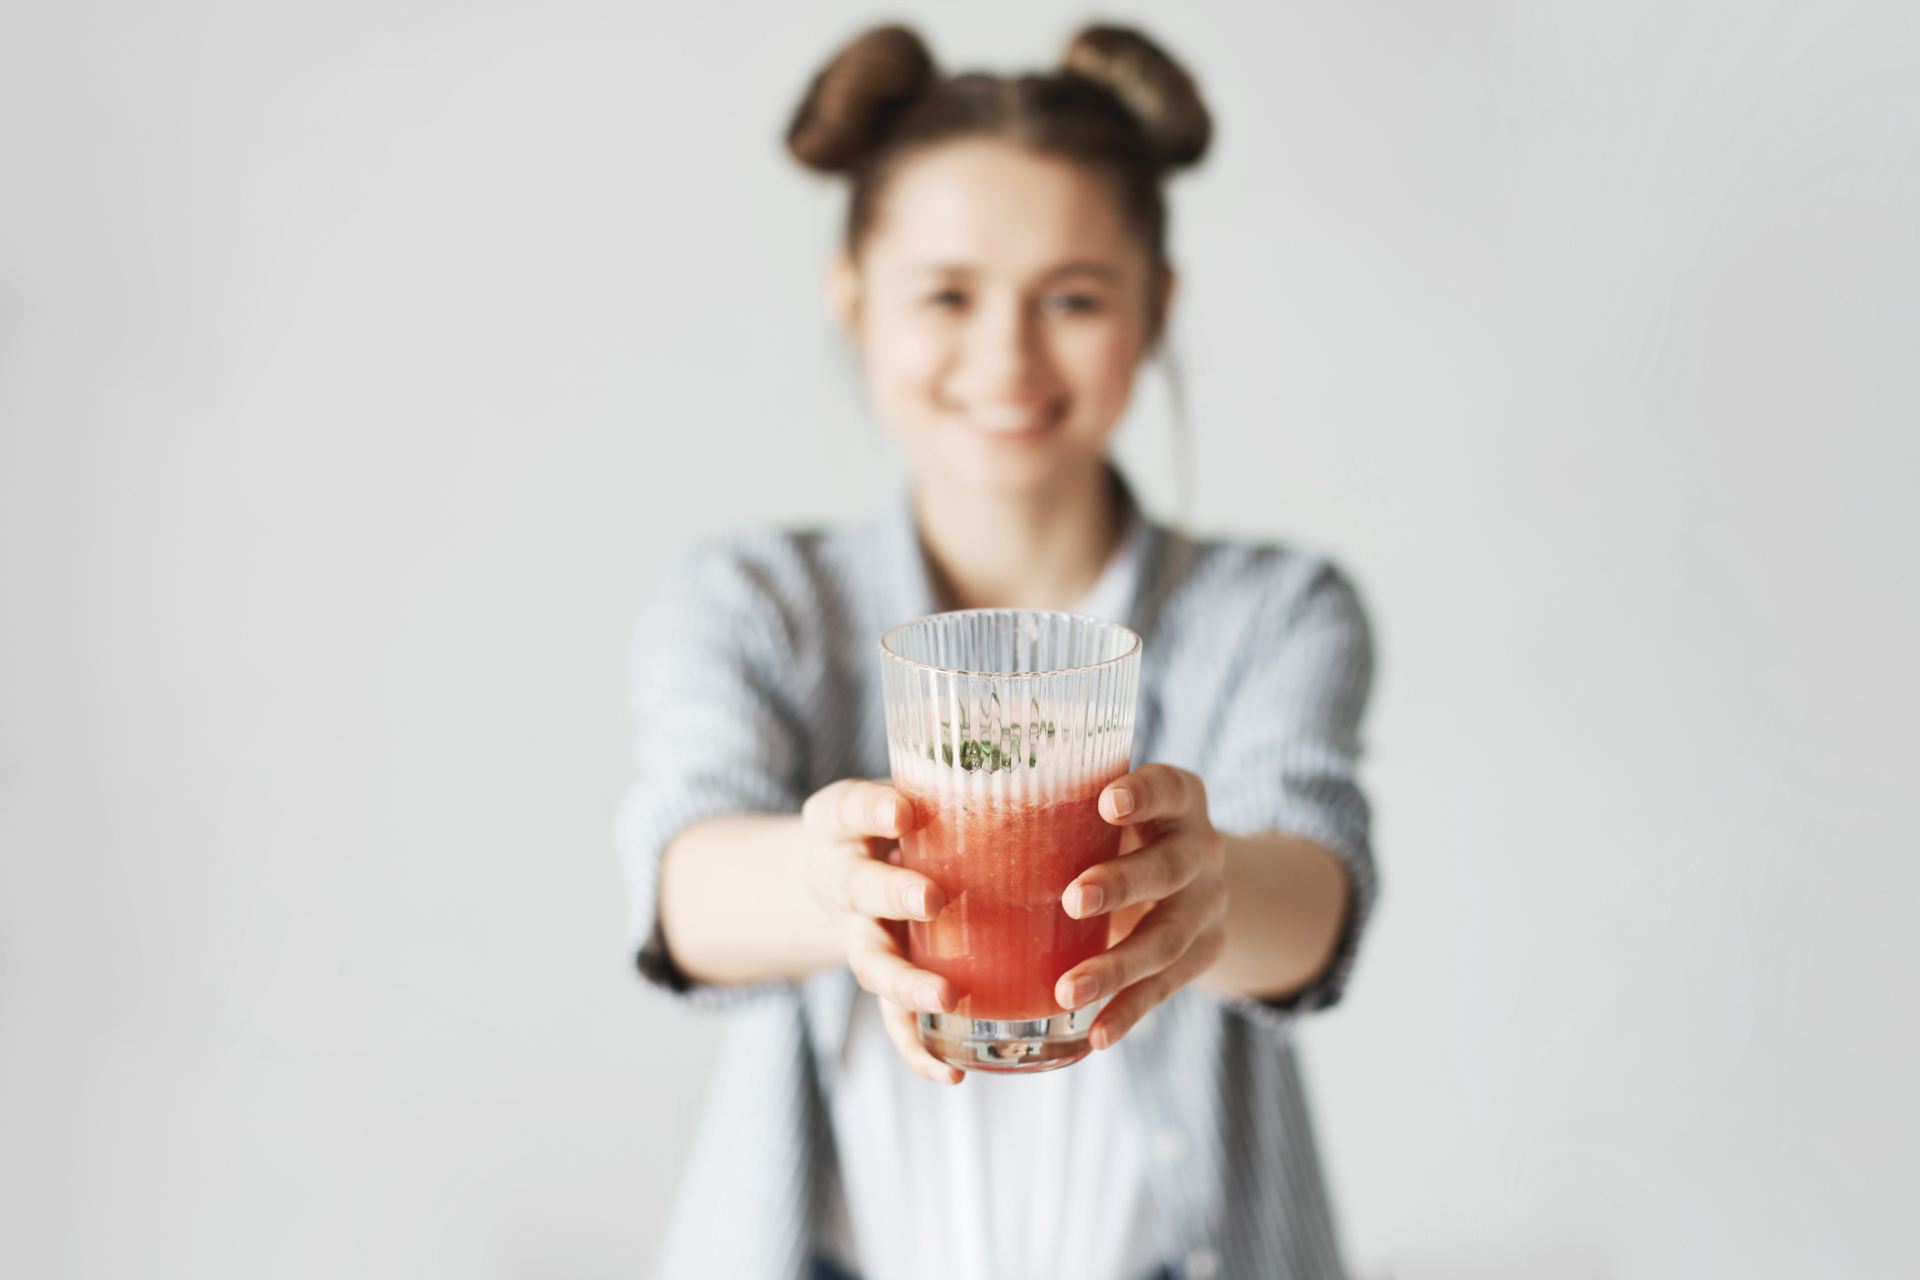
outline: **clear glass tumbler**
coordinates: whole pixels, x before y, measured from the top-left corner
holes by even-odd
[[[948,904],[934,921],[909,923],[909,957],[915,965],[949,978],[960,994],[954,1014],[919,1014],[921,1038],[936,1057],[964,1070],[1030,1072],[1068,1065],[1088,1053],[1087,1033],[1103,1002],[1063,1011],[1052,994],[1061,974],[1107,948],[1108,919],[1073,920],[1061,907],[1062,892],[1084,869],[1116,856],[1121,832],[1096,809],[1101,789],[1129,770],[1141,649],[1137,633],[1102,619],[1059,612],[1002,609],[946,612],[899,626],[881,638],[884,694],[893,784],[913,801],[922,824],[901,841],[902,863],[939,883]]]

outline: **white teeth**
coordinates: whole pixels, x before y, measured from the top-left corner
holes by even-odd
[[[1044,424],[1047,416],[1030,408],[1009,406],[981,406],[968,410],[965,415],[967,422],[976,429],[997,434],[1017,434],[1038,428]]]

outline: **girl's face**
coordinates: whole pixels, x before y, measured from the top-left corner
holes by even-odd
[[[998,140],[949,142],[906,160],[884,189],[877,217],[856,258],[842,257],[831,280],[836,304],[862,358],[872,399],[881,417],[912,453],[918,471],[972,489],[1010,496],[1039,494],[1078,469],[1096,467],[1129,396],[1135,370],[1151,346],[1172,285],[1169,273],[1157,280],[1147,249],[1124,222],[1109,184],[1094,172]]]

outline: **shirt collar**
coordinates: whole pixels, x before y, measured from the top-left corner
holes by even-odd
[[[1138,631],[1150,626],[1164,591],[1153,589],[1168,564],[1168,532],[1148,518],[1117,471],[1113,474],[1122,504],[1124,528],[1120,543],[1084,604],[1103,604],[1118,600],[1113,617]],[[938,611],[925,554],[919,535],[910,494],[902,494],[871,530],[886,561],[884,598],[880,602],[880,623],[886,629]]]

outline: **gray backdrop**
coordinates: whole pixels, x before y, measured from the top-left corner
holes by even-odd
[[[779,127],[818,61],[875,12],[863,5],[5,3],[0,27],[0,1271],[10,1276],[618,1277],[645,1269],[687,1145],[717,1029],[642,989],[625,962],[608,824],[624,774],[623,641],[637,598],[678,547],[745,522],[841,520],[893,497],[899,463],[866,415],[819,293],[837,197],[782,159]],[[1185,3],[1130,9],[1195,66],[1223,124],[1216,154],[1175,192],[1179,347],[1195,412],[1199,527],[1322,544],[1352,568],[1377,614],[1384,655],[1370,756],[1386,896],[1348,1004],[1302,1032],[1341,1220],[1363,1278],[1891,1277],[1920,1271],[1909,1218],[1920,1189],[1920,866],[1916,847],[1920,626],[1920,11],[1909,3]],[[951,63],[1051,60],[1079,6],[902,3]],[[1151,503],[1169,509],[1167,387],[1149,376],[1123,446]]]

